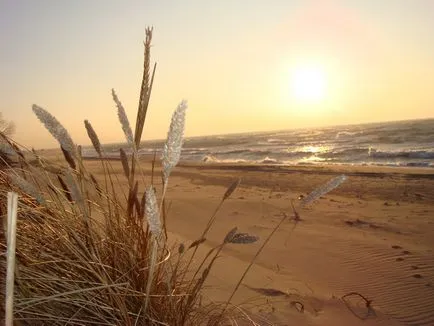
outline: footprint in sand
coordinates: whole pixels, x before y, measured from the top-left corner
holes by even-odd
[[[398,245],[392,245],[392,248],[395,249],[402,249],[402,247]]]
[[[411,254],[411,252],[406,250],[405,250],[401,252],[403,253],[401,254],[407,255]]]
[[[400,257],[396,258],[396,261],[404,261],[404,258]]]
[[[413,274],[412,277],[420,279],[424,277],[420,274]]]
[[[412,270],[416,270],[420,268],[419,267],[414,265],[412,265],[411,268]]]

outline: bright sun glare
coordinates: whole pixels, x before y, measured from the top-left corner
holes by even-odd
[[[312,66],[303,66],[295,69],[291,77],[291,88],[292,94],[295,99],[299,101],[306,102],[317,102],[325,98],[326,92],[326,80],[325,75],[323,70],[318,67]]]

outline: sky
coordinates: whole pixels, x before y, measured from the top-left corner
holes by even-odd
[[[434,0],[349,0],[345,1],[237,0],[204,1],[88,0],[61,1],[57,0],[0,0],[0,111],[5,119],[13,121],[16,125],[15,139],[25,146],[39,148],[55,147],[56,143],[31,111],[32,104],[37,104],[50,112],[66,127],[77,144],[90,145],[83,123],[84,119],[89,119],[103,144],[125,141],[110,91],[114,88],[125,107],[130,123],[134,126],[142,74],[144,29],[153,25],[152,62],[158,63],[143,139],[160,139],[166,136],[172,112],[183,98],[189,101],[185,136],[191,136],[286,129],[434,117]]]

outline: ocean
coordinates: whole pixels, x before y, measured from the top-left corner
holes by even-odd
[[[322,164],[397,166],[426,167],[434,167],[434,119],[417,120],[327,127],[264,132],[222,135],[186,138],[180,160],[206,163],[233,163],[279,165],[309,165]],[[156,151],[160,155],[164,140],[143,142],[139,153],[143,155],[151,155]],[[126,144],[111,144],[104,146],[106,154],[111,157],[119,157],[119,147],[127,148]],[[86,147],[83,151],[83,156],[88,157],[97,156],[92,148]]]

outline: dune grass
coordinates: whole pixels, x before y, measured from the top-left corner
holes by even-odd
[[[235,180],[226,191],[204,230],[193,243],[175,245],[167,235],[167,212],[165,201],[170,174],[180,160],[187,106],[187,102],[182,101],[174,112],[161,159],[161,174],[162,186],[158,187],[153,181],[159,176],[152,161],[152,176],[145,176],[138,154],[151,94],[156,65],[150,75],[150,53],[152,29],[146,29],[143,81],[141,85],[136,124],[133,132],[124,109],[114,90],[112,94],[131,155],[124,149],[120,149],[123,177],[116,174],[91,123],[85,119],[84,124],[104,172],[102,185],[87,168],[81,154],[81,147],[76,145],[67,131],[56,118],[43,108],[33,105],[33,111],[59,144],[65,159],[65,164],[53,163],[43,158],[35,151],[29,151],[2,134],[2,147],[9,148],[2,161],[3,167],[0,171],[0,208],[2,212],[0,271],[2,278],[8,266],[6,257],[8,224],[5,218],[7,209],[6,194],[13,191],[19,195],[14,280],[13,322],[23,325],[225,325],[237,318],[250,319],[231,304],[232,298],[259,254],[287,216],[283,216],[282,220],[261,246],[235,288],[225,303],[201,302],[202,290],[212,268],[224,247],[231,245],[246,245],[260,240],[256,236],[238,232],[237,228],[229,225],[227,235],[201,259],[197,260],[197,250],[206,240],[208,232],[216,222],[217,212],[239,185],[240,180]],[[128,188],[124,192],[118,177],[127,178]],[[2,283],[0,294],[1,302],[6,300]],[[310,201],[325,192],[320,191],[309,197]],[[341,178],[326,189],[328,191],[343,179]],[[5,306],[1,305],[0,314],[5,314]]]
[[[144,176],[138,156],[156,65],[150,76],[150,51],[153,29],[147,29],[144,56],[144,72],[134,134],[122,103],[113,89],[112,96],[118,111],[118,116],[132,156],[128,157],[126,149],[121,149],[120,154],[124,174],[128,181],[128,189],[122,193],[118,178],[105,154],[96,132],[87,119],[84,124],[92,144],[99,157],[104,176],[104,184],[99,184],[96,177],[88,171],[81,155],[81,148],[75,144],[68,132],[56,118],[40,106],[33,105],[33,112],[58,142],[66,163],[55,165],[37,154],[22,147],[3,134],[3,144],[9,151],[2,161],[5,167],[0,172],[0,186],[2,194],[2,212],[6,210],[4,198],[10,190],[19,194],[19,207],[16,240],[17,245],[15,266],[14,321],[31,325],[55,324],[86,325],[184,325],[218,324],[222,322],[221,306],[211,304],[199,305],[201,290],[212,266],[224,245],[229,244],[236,233],[222,240],[222,245],[210,251],[197,270],[190,271],[190,264],[183,263],[187,258],[192,261],[201,242],[194,243],[187,248],[183,245],[175,250],[167,235],[165,197],[171,171],[178,163],[181,152],[187,102],[182,101],[174,112],[162,158],[162,174],[163,186],[160,192]],[[7,223],[3,223],[1,243],[2,249],[6,249]],[[0,262],[1,274],[6,270],[7,262],[3,254]],[[10,157],[16,158],[17,165],[12,166]],[[223,196],[222,203],[230,196],[229,192]]]

